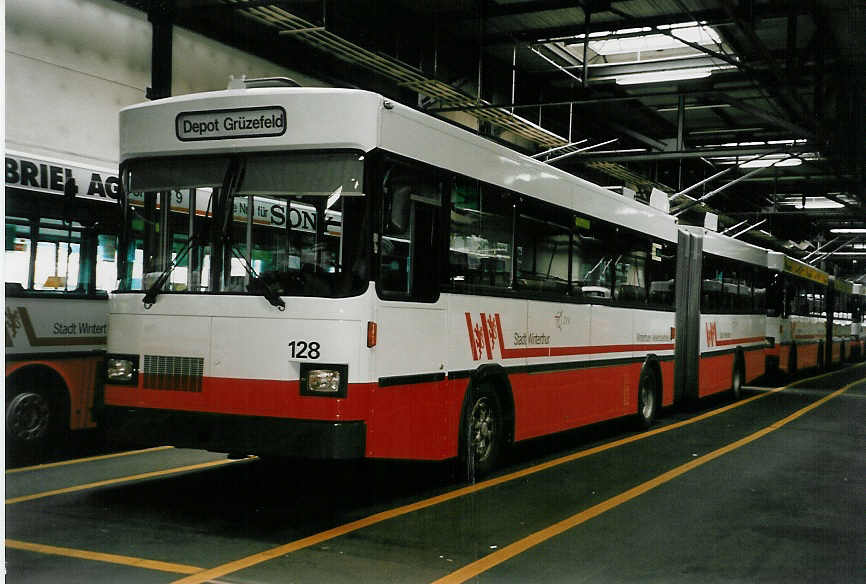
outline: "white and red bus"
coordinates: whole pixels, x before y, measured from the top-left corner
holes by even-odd
[[[120,118],[122,180],[127,197],[120,289],[111,296],[105,410],[109,432],[124,439],[233,452],[321,458],[372,457],[441,460],[459,456],[486,472],[506,444],[613,418],[633,416],[648,426],[662,406],[731,389],[764,372],[767,252],[706,230],[680,228],[666,211],[626,198],[376,94],[356,90],[258,87],[176,97],[123,109]]]
[[[117,278],[116,247],[119,224],[117,171],[15,151],[5,151],[6,241],[4,262],[6,371],[5,376],[5,418],[7,453],[36,458],[58,443],[68,431],[95,428],[93,408],[102,373],[107,331],[107,292],[115,287]],[[64,194],[65,187],[74,185],[78,193],[67,189],[68,199]]]
[[[866,355],[864,339],[866,339],[866,331],[864,331],[862,324],[864,300],[864,285],[856,282],[853,287],[850,306],[852,318],[851,331],[852,340],[851,347],[851,359],[855,361],[862,360]]]
[[[852,299],[853,285],[846,281],[835,278],[823,271],[796,259],[777,252],[769,252],[768,261],[773,277],[767,335],[775,339],[775,345],[768,354],[777,361],[780,372],[792,374],[799,370],[816,368],[822,371],[825,367],[843,363],[848,355],[849,344],[854,341],[853,310],[856,300]]]
[[[856,350],[859,346],[858,339],[855,335],[854,320],[854,305],[856,301],[853,282],[832,276],[828,288],[828,297],[826,310],[828,322],[827,331],[827,345],[831,348],[826,353],[826,363],[837,364],[852,360],[855,353],[860,354]]]

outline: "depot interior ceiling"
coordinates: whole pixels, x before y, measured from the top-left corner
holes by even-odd
[[[864,91],[866,67],[866,5],[855,0],[507,0],[352,0],[123,0],[147,12],[155,27],[176,24],[335,85],[370,89],[456,123],[618,192],[628,189],[647,199],[652,188],[667,192],[682,222],[700,223],[708,210],[720,215],[719,230],[796,255],[852,278],[866,273],[865,236],[857,231],[866,229],[866,189],[864,185]],[[164,63],[154,58],[154,85],[165,79]]]

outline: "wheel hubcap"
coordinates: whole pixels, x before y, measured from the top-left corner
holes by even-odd
[[[484,397],[475,402],[471,414],[471,426],[470,430],[471,450],[476,461],[482,461],[489,456],[493,447],[495,434],[495,421],[491,404],[488,398]]]
[[[641,407],[641,414],[644,419],[650,419],[653,414],[655,396],[649,385],[645,380],[641,385],[640,393]]]
[[[6,413],[6,425],[9,435],[16,439],[25,441],[38,439],[45,435],[49,427],[50,415],[50,408],[44,397],[37,393],[25,392],[14,397],[7,406]]]

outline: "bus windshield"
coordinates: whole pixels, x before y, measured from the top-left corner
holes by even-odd
[[[364,155],[354,152],[293,152],[289,153],[257,153],[247,155],[134,160],[124,166],[123,177],[127,199],[125,266],[121,266],[120,291],[147,291],[163,276],[160,292],[233,293],[260,293],[264,285],[281,295],[338,297],[361,294],[368,285],[367,222],[367,199],[363,191]]]

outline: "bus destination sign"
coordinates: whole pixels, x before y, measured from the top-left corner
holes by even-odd
[[[286,113],[284,108],[277,106],[266,106],[267,107],[187,112],[180,113],[176,118],[176,133],[179,140],[184,141],[212,140],[242,138],[270,137],[284,135],[286,128]]]

